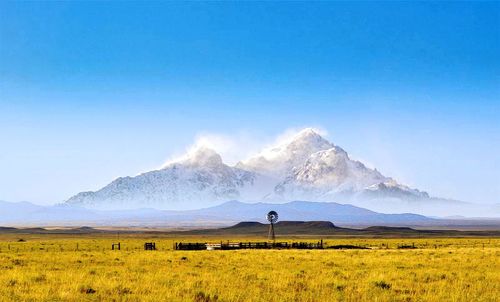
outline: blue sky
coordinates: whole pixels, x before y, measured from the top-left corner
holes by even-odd
[[[0,2],[0,199],[12,201],[28,200],[39,203],[59,202],[82,190],[95,190],[119,176],[132,175],[158,167],[168,158],[185,150],[200,135],[219,135],[232,138],[244,149],[267,144],[286,129],[314,126],[327,130],[329,139],[360,159],[403,182],[438,196],[485,203],[500,203],[500,4],[493,2],[417,2],[367,2],[343,3],[259,2],[232,3],[94,2]]]

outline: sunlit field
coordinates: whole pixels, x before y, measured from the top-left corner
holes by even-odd
[[[6,301],[259,301],[500,301],[500,238],[367,239],[325,239],[326,245],[347,244],[370,247],[369,250],[246,250],[222,251],[174,251],[172,247],[175,241],[220,241],[222,238],[174,238],[145,235],[112,236],[108,235],[83,236],[17,235],[0,235],[0,299]],[[144,242],[156,242],[157,251],[143,251]],[[120,241],[121,251],[111,251],[111,243]],[[397,249],[402,245],[415,245],[416,249]],[[284,242],[288,238],[278,238]]]

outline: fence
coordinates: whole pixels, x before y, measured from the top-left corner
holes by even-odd
[[[289,242],[234,242],[206,243],[179,243],[175,243],[173,248],[176,250],[217,250],[215,249],[224,250],[247,249],[323,249],[323,242],[322,240],[316,243],[298,242],[287,243]]]

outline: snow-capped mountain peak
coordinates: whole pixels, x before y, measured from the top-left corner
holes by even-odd
[[[270,201],[310,200],[321,201],[351,201],[358,197],[370,200],[388,198],[412,199],[429,198],[428,194],[403,185],[373,169],[368,168],[360,162],[350,159],[346,151],[325,139],[312,128],[305,128],[290,139],[275,146],[264,150],[255,156],[240,162],[234,167],[225,164],[220,155],[213,150],[202,146],[192,150],[182,157],[166,164],[162,169],[144,173],[134,177],[120,177],[101,189],[94,192],[82,192],[70,198],[66,203],[102,208],[119,208],[152,207],[168,209],[190,209],[211,206],[218,203],[234,199],[245,201],[260,201],[264,199]]]
[[[294,169],[292,173],[281,183],[277,186],[276,193],[283,195],[294,195],[298,193],[304,198],[310,198],[311,194],[320,197],[324,199],[326,195],[363,190],[369,186],[389,180],[377,171],[368,168],[361,163],[350,159],[347,153],[341,147],[333,147],[329,149],[320,151],[313,154],[306,160],[304,164]]]
[[[295,144],[303,146],[303,145],[320,146],[327,144],[332,144],[329,142],[320,135],[315,129],[311,128],[306,128],[296,133],[298,134],[294,135],[289,144]]]
[[[142,207],[149,207],[173,209],[192,209],[215,204],[220,200],[227,200],[240,198],[240,189],[246,185],[253,183],[254,177],[252,173],[231,167],[223,163],[220,155],[213,150],[205,147],[200,147],[189,152],[178,160],[170,162],[161,169],[144,173],[134,177],[120,177],[98,191],[92,192],[82,192],[69,199],[66,203],[82,205],[95,208],[121,208],[119,209]]]
[[[296,167],[302,164],[309,156],[318,151],[336,147],[320,135],[312,128],[306,128],[298,133],[289,140],[277,146],[265,149],[257,155],[241,162],[237,166],[241,168],[278,178],[282,178],[286,176]]]

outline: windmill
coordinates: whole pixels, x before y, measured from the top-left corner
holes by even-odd
[[[268,235],[269,239],[275,241],[274,223],[276,223],[278,219],[278,213],[275,211],[270,211],[267,215],[267,220],[270,222],[269,233]]]

